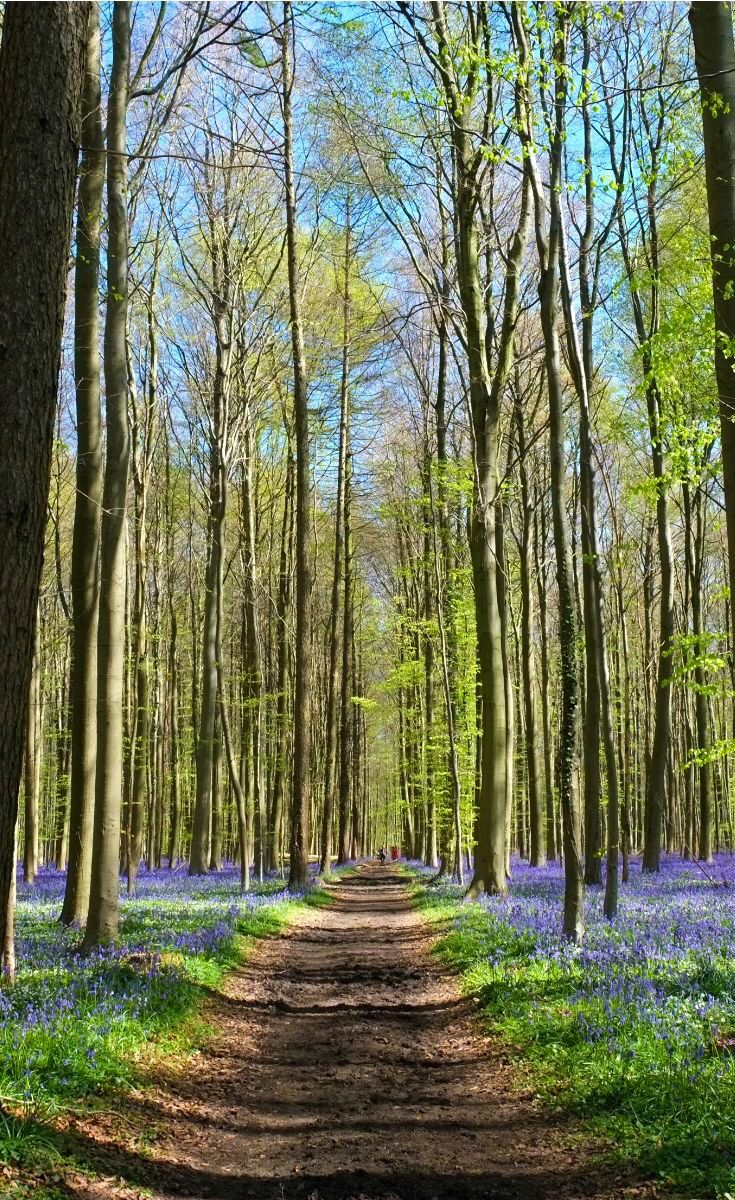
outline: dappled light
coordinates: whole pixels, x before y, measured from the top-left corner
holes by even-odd
[[[735,1193],[735,46],[731,1],[443,0],[109,0],[0,4],[0,1195],[15,1200],[537,1200],[729,1200]]]

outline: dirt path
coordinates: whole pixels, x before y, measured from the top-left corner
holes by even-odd
[[[266,942],[229,981],[226,999],[214,1005],[218,1036],[183,1075],[136,1099],[133,1126],[149,1125],[151,1142],[144,1153],[133,1144],[97,1143],[99,1173],[118,1176],[87,1185],[78,1179],[70,1194],[90,1200],[142,1194],[130,1181],[157,1197],[189,1196],[222,1200],[518,1200],[593,1198],[609,1200],[633,1194],[623,1179],[600,1173],[583,1141],[539,1111],[530,1097],[518,1092],[501,1048],[480,1034],[471,1005],[460,996],[454,978],[430,956],[431,934],[410,904],[406,888],[393,869],[370,866],[332,887],[332,907],[308,910],[283,936]]]

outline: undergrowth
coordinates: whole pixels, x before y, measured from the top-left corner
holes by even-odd
[[[205,998],[219,990],[227,974],[242,964],[256,940],[278,934],[303,904],[328,904],[328,896],[314,886],[295,896],[285,893],[280,878],[270,879],[242,897],[234,869],[190,880],[184,870],[142,872],[134,898],[121,897],[121,934],[115,946],[85,958],[79,956],[80,932],[60,926],[58,916],[64,881],[61,873],[46,869],[32,888],[20,884],[16,923],[19,967],[15,985],[0,988],[0,1194],[25,1199],[29,1186],[38,1200],[52,1200],[56,1185],[44,1183],[64,1156],[64,1139],[57,1136],[55,1119],[68,1112],[90,1111],[113,1095],[117,1106],[124,1103],[125,1091],[147,1081],[157,1061],[182,1062],[209,1032],[200,1013]],[[35,1191],[19,1167],[34,1167],[39,1181]]]
[[[616,1153],[686,1197],[726,1197],[735,1192],[735,914],[727,875],[733,863],[717,863],[711,884],[691,865],[673,860],[658,878],[635,876],[629,888],[622,888],[620,916],[612,924],[603,920],[598,892],[588,893],[588,930],[584,947],[574,949],[559,936],[563,883],[560,870],[549,867],[537,872],[516,863],[510,897],[463,904],[459,886],[416,879],[416,901],[441,934],[435,952],[460,973],[466,991],[475,997],[492,1029],[521,1055],[536,1091],[547,1105],[581,1116],[603,1134]]]

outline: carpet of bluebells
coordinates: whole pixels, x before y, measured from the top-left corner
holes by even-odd
[[[235,935],[261,935],[279,929],[294,895],[284,900],[279,877],[241,896],[238,870],[230,867],[200,878],[189,878],[184,867],[174,870],[141,870],[134,897],[121,896],[121,937],[118,945],[84,958],[79,957],[80,931],[63,928],[58,921],[64,886],[64,873],[45,867],[32,887],[19,882],[16,923],[18,974],[15,986],[0,990],[0,1101],[23,1106],[26,1111],[53,1111],[56,1106],[111,1085],[125,1084],[134,1077],[136,1054],[146,1040],[174,1029],[178,1021],[195,1007],[205,988],[216,986],[227,966],[234,964]]]
[[[587,890],[586,936],[582,947],[573,947],[560,936],[563,878],[558,864],[536,869],[514,861],[509,896],[456,907],[459,889],[448,884],[426,889],[423,902],[447,925],[438,950],[463,971],[466,982],[494,1023],[535,1065],[539,1089],[549,1101],[589,1116],[595,1113],[628,1154],[635,1153],[651,1169],[700,1195],[725,1195],[735,1189],[735,857],[720,854],[704,871],[698,864],[667,856],[658,875],[642,875],[639,862],[632,862],[630,882],[621,887],[619,916],[611,923],[602,917],[602,889]]]

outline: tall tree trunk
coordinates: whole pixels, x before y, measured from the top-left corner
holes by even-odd
[[[585,643],[585,699],[583,721],[585,884],[599,885],[602,881],[601,799],[601,704],[599,666],[604,650],[599,644],[598,612],[601,608],[597,588],[597,537],[596,532],[593,453],[589,406],[594,377],[593,354],[593,326],[596,283],[590,281],[590,258],[595,230],[594,211],[595,186],[592,160],[591,127],[588,98],[586,90],[582,102],[583,114],[585,178],[585,222],[580,243],[579,266],[580,299],[582,308],[582,354],[578,349],[565,249],[562,249],[562,283],[568,343],[580,408],[579,427],[580,514],[582,553],[583,624]],[[583,46],[582,75],[587,85],[591,50],[587,21],[582,28]]]
[[[178,624],[175,595],[174,560],[174,524],[175,504],[171,478],[171,459],[170,448],[164,431],[165,459],[166,512],[165,546],[166,550],[166,584],[169,615],[168,668],[169,707],[167,716],[168,726],[169,772],[169,814],[168,864],[171,869],[178,865],[181,849],[181,802],[179,762],[179,683]]]
[[[547,572],[545,561],[547,542],[547,523],[545,501],[538,489],[534,486],[534,561],[536,577],[540,633],[540,673],[544,771],[545,827],[546,856],[551,861],[555,861],[557,854],[556,823],[554,796],[554,757],[552,743],[552,705],[547,606]]]
[[[520,378],[516,374],[515,418],[518,454],[521,509],[521,534],[520,557],[522,669],[522,680],[525,726],[525,748],[530,824],[530,866],[540,866],[546,862],[546,848],[544,836],[544,811],[539,776],[535,654],[533,637],[534,615],[531,580],[532,555],[532,516],[528,477],[526,433],[522,398],[520,392]]]
[[[590,407],[595,376],[593,350],[594,317],[598,296],[599,252],[596,268],[590,263],[595,231],[595,193],[592,154],[592,129],[588,90],[585,86],[582,104],[584,135],[585,190],[585,222],[580,243],[579,262],[579,287],[582,310],[582,332],[581,349],[578,339],[566,251],[566,239],[561,214],[560,243],[561,291],[566,325],[568,354],[579,403],[580,512],[582,541],[583,611],[586,686],[583,729],[584,761],[585,883],[601,884],[602,836],[601,813],[600,740],[604,748],[607,789],[607,864],[604,909],[608,919],[617,913],[620,810],[617,767],[604,618],[602,581],[598,551],[594,459]],[[591,50],[587,20],[582,25],[583,48],[582,73],[585,82],[588,78]],[[605,239],[614,225],[612,215],[602,235]]]
[[[350,801],[352,785],[352,758],[353,744],[352,731],[353,709],[352,697],[354,680],[351,671],[351,655],[354,632],[351,513],[351,457],[349,411],[348,407],[345,428],[345,472],[343,493],[344,567],[341,695],[340,714],[340,746],[339,759],[340,765],[338,823],[338,865],[346,863],[350,856]]]
[[[24,851],[23,866],[24,882],[34,884],[39,864],[39,822],[42,744],[41,733],[41,691],[40,662],[41,645],[39,612],[37,616],[32,669],[28,697],[26,727],[24,773]]]
[[[437,625],[441,658],[448,746],[448,761],[452,803],[452,817],[454,840],[454,863],[453,872],[461,885],[464,881],[462,860],[461,781],[457,740],[456,658],[454,615],[452,610],[451,555],[446,506],[446,434],[445,411],[446,357],[445,328],[442,335],[440,328],[440,346],[436,410],[437,428],[437,451],[439,478],[439,513],[436,505],[431,457],[428,456],[427,486],[436,602]],[[446,853],[443,845],[439,865],[441,873],[446,870]],[[428,445],[428,415],[427,411],[425,437]],[[441,538],[441,558],[437,535]]]
[[[219,871],[222,867],[222,826],[223,820],[222,805],[222,753],[221,724],[219,706],[216,706],[213,733],[212,766],[211,801],[209,850],[209,871]],[[218,662],[221,655],[221,645],[218,654]]]
[[[581,819],[578,790],[578,720],[579,686],[577,656],[577,610],[574,585],[571,533],[566,501],[566,481],[564,403],[559,336],[560,301],[559,270],[562,242],[561,204],[563,147],[567,82],[566,62],[569,14],[563,9],[557,10],[554,43],[554,99],[550,159],[548,227],[544,191],[536,164],[529,95],[525,113],[524,144],[533,171],[537,245],[541,266],[539,290],[549,408],[549,452],[553,526],[559,606],[562,702],[559,756],[565,883],[563,934],[578,943],[584,933],[584,885],[581,842]],[[513,20],[524,75],[530,68],[525,16],[520,8],[513,9]]]
[[[312,576],[310,558],[309,504],[310,498],[310,457],[308,399],[301,310],[301,284],[298,257],[298,237],[293,152],[292,99],[294,76],[292,57],[295,31],[292,0],[284,0],[281,42],[282,56],[282,96],[290,317],[294,378],[293,385],[296,463],[296,603],[295,722],[289,882],[289,888],[301,888],[307,883],[311,784],[311,638]]]
[[[44,542],[68,262],[80,128],[85,41],[90,8],[88,2],[69,5],[7,5],[0,51],[0,382],[0,628],[13,634],[0,639],[0,930],[7,930],[15,854],[15,832],[23,754],[24,728],[31,671]]]
[[[657,490],[656,524],[660,569],[659,626],[658,654],[654,709],[654,727],[645,803],[643,871],[658,872],[660,867],[664,802],[666,791],[666,768],[669,752],[671,717],[670,657],[674,632],[674,587],[667,473],[663,443],[661,397],[649,363],[644,354],[644,369],[648,378],[646,391],[648,408],[653,475]]]
[[[268,849],[268,837],[265,788],[263,776],[262,747],[263,737],[262,726],[263,680],[261,637],[257,613],[258,574],[256,553],[255,500],[253,493],[253,476],[255,461],[255,441],[252,412],[249,406],[245,416],[244,446],[242,472],[242,508],[245,591],[246,657],[245,661],[247,717],[250,746],[251,776],[256,824],[256,860],[259,882],[263,881]]]
[[[210,516],[209,543],[201,650],[201,697],[196,758],[196,790],[189,867],[189,875],[207,874],[210,863],[213,774],[217,695],[217,664],[219,660],[218,624],[217,615],[222,587],[226,506],[226,485],[225,470],[221,457],[221,416],[224,385],[223,365],[220,357],[216,370],[214,402],[215,414],[210,463]]]
[[[684,838],[689,852],[705,862],[712,862],[712,806],[710,784],[710,764],[707,760],[710,742],[706,679],[702,658],[706,651],[706,646],[703,642],[704,629],[702,615],[702,577],[704,562],[704,528],[702,487],[698,485],[692,502],[691,486],[686,481],[682,486],[685,532],[685,550],[687,581],[690,600],[695,662],[693,674],[695,688],[694,703],[696,726],[696,747],[699,757],[697,776],[699,792],[699,837],[695,837],[694,804],[690,806],[691,833],[687,830]],[[692,782],[690,768],[688,782]]]
[[[528,233],[528,173],[524,168],[520,215],[506,264],[506,284],[502,326],[497,336],[496,365],[491,378],[477,226],[481,154],[475,152],[468,122],[475,94],[466,95],[454,70],[454,53],[443,3],[436,0],[429,5],[438,53],[430,57],[439,73],[450,122],[455,168],[453,182],[456,228],[455,251],[461,308],[464,316],[473,440],[474,489],[470,547],[473,575],[482,712],[481,766],[479,771],[474,872],[468,895],[506,892],[506,751],[507,721],[501,623],[497,591],[495,511],[498,495],[497,463],[500,403],[512,363],[521,266]],[[470,52],[478,51],[487,14],[483,7],[477,31],[477,44]],[[473,94],[478,77],[473,72],[470,89]],[[420,44],[426,45],[417,28]]]
[[[515,733],[514,688],[508,632],[509,604],[507,574],[507,563],[505,549],[506,503],[502,496],[496,501],[495,512],[496,566],[498,606],[501,625],[501,642],[506,719],[504,752],[505,756],[505,864],[506,877],[510,877],[511,832],[514,785],[514,751]]]
[[[171,611],[170,618],[169,650],[168,661],[169,685],[169,818],[168,863],[170,869],[178,865],[180,854],[181,809],[179,763],[179,693],[177,634],[177,622],[175,612]]]
[[[104,356],[106,407],[106,455],[101,533],[101,581],[99,607],[97,708],[97,749],[93,856],[88,920],[82,947],[85,953],[100,945],[114,941],[118,933],[121,806],[123,778],[123,732],[126,584],[126,513],[130,447],[128,413],[127,332],[128,287],[128,238],[126,124],[130,63],[130,2],[116,0],[113,9],[113,54],[107,127],[108,168],[107,173],[108,222],[107,287]]]
[[[216,666],[218,677],[218,691],[220,720],[230,781],[235,798],[238,830],[238,842],[241,882],[241,892],[247,892],[250,884],[250,862],[247,812],[245,795],[241,783],[234,751],[224,693],[224,677],[223,664],[219,660]]]
[[[61,677],[58,682],[56,711],[56,733],[57,739],[55,800],[56,804],[55,825],[55,839],[53,851],[53,860],[58,870],[64,870],[67,864],[68,854],[69,822],[69,806],[68,802],[70,769],[70,719],[68,689],[68,669],[69,661],[65,646],[61,666]]]
[[[218,684],[218,665],[222,653],[220,624],[218,615],[222,601],[225,549],[228,473],[225,457],[232,371],[233,341],[232,281],[227,266],[228,249],[214,216],[214,184],[209,182],[210,223],[209,250],[211,277],[210,281],[215,345],[215,358],[210,421],[209,536],[200,660],[201,666],[201,694],[196,752],[196,789],[189,866],[189,875],[206,874],[210,865],[213,782]]]
[[[273,779],[271,848],[269,865],[274,868],[282,863],[284,799],[289,737],[288,725],[289,705],[289,619],[291,607],[291,567],[294,533],[294,507],[293,498],[295,465],[289,436],[287,448],[286,477],[280,552],[278,592],[276,606],[277,662],[276,683],[275,742],[275,763]]]
[[[127,830],[127,874],[128,894],[132,894],[143,851],[144,808],[146,795],[149,747],[149,676],[147,622],[148,567],[147,558],[148,541],[147,530],[148,472],[146,436],[147,419],[141,420],[132,367],[129,361],[129,384],[133,413],[131,444],[131,455],[134,492],[134,576],[132,604],[131,650],[133,691],[128,775],[129,783],[129,822]]]
[[[702,103],[703,136],[715,313],[715,364],[720,414],[720,433],[727,536],[730,592],[734,601],[729,605],[735,645],[735,425],[732,408],[735,391],[735,368],[731,348],[735,332],[735,259],[731,251],[735,243],[735,46],[732,4],[693,0],[689,10]]]
[[[97,649],[99,586],[99,550],[103,478],[99,344],[99,278],[101,211],[105,174],[105,155],[101,116],[99,6],[93,2],[88,26],[83,101],[82,137],[83,145],[77,207],[75,273],[74,350],[77,432],[76,484],[71,573],[72,620],[71,707],[71,767],[68,866],[61,917],[62,924],[83,926],[86,922],[89,898],[95,796]]]
[[[431,497],[430,493],[431,485],[432,459],[430,443],[427,437],[424,455],[423,484],[424,491],[423,534],[422,558],[423,562],[423,639],[425,732],[426,752],[426,799],[428,836],[427,859],[428,865],[435,867],[439,865],[438,850],[436,801],[434,771],[434,622],[435,618],[434,575],[432,568]]]
[[[325,763],[320,868],[321,872],[328,871],[331,863],[331,846],[335,791],[335,765],[337,738],[339,631],[339,601],[342,578],[344,495],[349,414],[351,275],[351,231],[349,197],[346,206],[341,379],[340,388],[340,411],[334,561],[331,597],[327,694]]]

